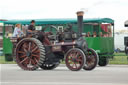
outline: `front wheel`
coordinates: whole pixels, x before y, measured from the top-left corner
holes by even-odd
[[[66,54],[65,57],[65,61],[66,65],[68,68],[69,69],[73,71],[77,71],[81,69],[81,67],[82,69],[84,65],[86,60],[84,52],[80,49],[76,48],[74,48],[70,49]]]
[[[93,49],[89,48],[87,49],[86,58],[86,63],[84,67],[82,68],[85,70],[92,70],[97,66],[98,60],[98,55],[97,54]]]

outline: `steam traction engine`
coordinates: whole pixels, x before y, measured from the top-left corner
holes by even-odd
[[[89,49],[86,42],[83,38],[82,36],[83,16],[84,13],[80,11],[81,12],[77,12],[78,22],[78,33],[73,32],[71,28],[71,25],[68,26],[70,27],[64,30],[60,29],[59,30],[54,27],[55,26],[51,26],[50,25],[51,29],[55,29],[57,31],[55,35],[53,33],[49,32],[44,32],[46,28],[39,32],[31,34],[31,37],[28,36],[17,39],[18,41],[16,45],[16,61],[17,63],[22,69],[27,70],[35,70],[39,67],[45,70],[50,70],[55,68],[60,64],[60,60],[65,60],[66,65],[69,69],[73,71],[77,71],[81,69],[82,68],[86,70],[91,70],[95,68],[97,64],[98,60],[98,57],[96,53],[93,49]]]

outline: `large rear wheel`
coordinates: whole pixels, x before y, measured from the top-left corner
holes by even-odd
[[[77,71],[81,69],[81,67],[82,69],[84,65],[86,60],[85,57],[85,56],[84,52],[80,49],[77,48],[73,48],[71,49],[66,53],[65,57],[65,61],[66,65],[69,69],[73,71]]]
[[[85,70],[92,70],[97,66],[98,60],[98,55],[97,54],[93,49],[89,48],[88,48],[86,56],[86,63],[84,67],[82,68]]]
[[[22,40],[17,44],[16,51],[16,61],[17,63],[22,69],[27,70],[36,70],[41,64],[42,66],[43,61],[44,63],[45,55],[45,49],[41,42],[38,40],[34,38],[26,38]]]

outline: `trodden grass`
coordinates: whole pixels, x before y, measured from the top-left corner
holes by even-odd
[[[123,53],[115,53],[115,54],[114,58],[109,60],[109,64],[117,64],[124,65],[128,65],[128,57]],[[4,56],[0,56],[0,64],[15,64],[15,61],[5,61],[5,57]],[[64,62],[61,63],[64,64]],[[121,56],[120,57],[120,55],[121,55]]]

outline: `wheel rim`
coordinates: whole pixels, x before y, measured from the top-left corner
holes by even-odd
[[[69,69],[75,71],[80,70],[83,66],[84,62],[85,58],[84,60],[84,55],[78,50],[74,50],[76,49],[72,50],[67,54],[66,59],[66,64]]]
[[[21,67],[24,69],[29,70],[34,70],[36,66],[37,68],[38,64],[38,63],[40,59],[40,52],[39,48],[35,42],[31,40],[26,40],[22,41],[17,47],[17,48],[16,52],[17,50],[16,55],[17,57],[16,58],[17,62],[20,66]]]

